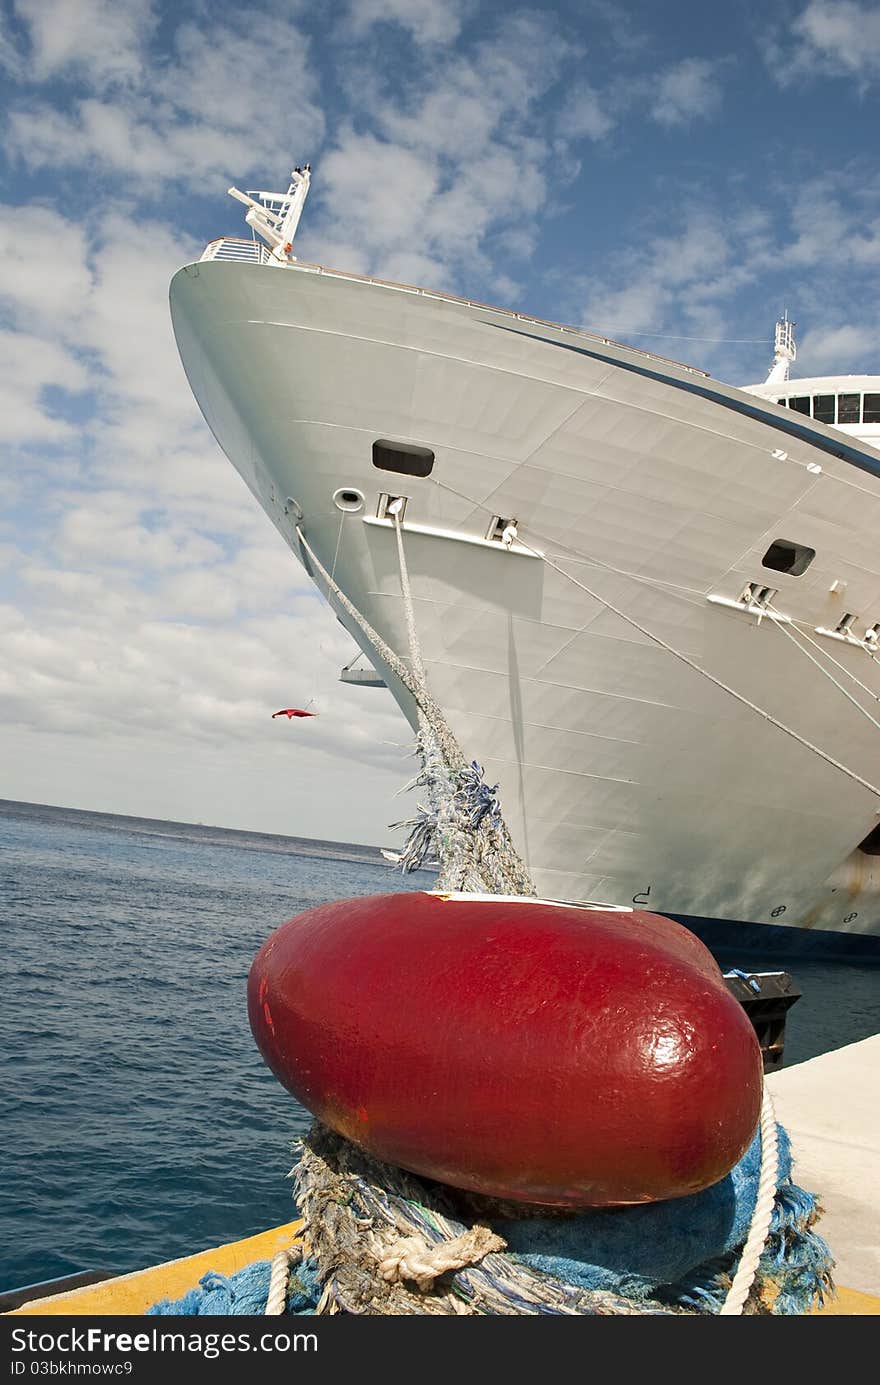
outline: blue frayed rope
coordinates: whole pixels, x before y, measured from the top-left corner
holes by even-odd
[[[483,779],[484,772],[482,766],[475,759],[469,766],[459,772],[455,800],[457,806],[461,809],[468,827],[472,831],[479,827],[485,817],[489,816],[493,826],[499,825],[501,821],[500,805],[497,797],[499,785],[488,786]]]
[[[161,1300],[147,1310],[148,1315],[219,1316],[264,1315],[269,1291],[271,1264],[267,1261],[258,1261],[228,1276],[210,1270],[201,1277],[198,1286],[176,1301]],[[313,1315],[321,1293],[317,1265],[307,1257],[291,1273],[288,1286],[286,1314]]]
[[[760,983],[755,976],[737,968],[733,968],[723,973],[724,978],[734,977],[743,980],[755,993],[759,993],[761,989]]]
[[[491,827],[498,828],[502,825],[501,809],[498,799],[499,784],[490,786],[485,783],[483,767],[476,760],[456,774],[452,796],[452,808],[461,828],[468,833],[475,833],[487,818]],[[440,814],[438,808],[428,808],[418,803],[415,817],[391,825],[392,829],[408,829],[408,836],[400,854],[399,867],[403,873],[410,873],[423,867],[425,863],[440,854],[441,842]],[[421,774],[413,783],[419,786],[427,781]]]
[[[620,1209],[601,1209],[565,1219],[547,1218],[493,1222],[493,1228],[507,1240],[508,1250],[527,1264],[587,1289],[611,1289],[635,1300],[651,1299],[714,1314],[722,1307],[754,1214],[761,1164],[761,1136],[757,1134],[745,1155],[724,1179],[704,1191],[683,1198]],[[773,1301],[773,1314],[803,1314],[831,1292],[832,1257],[826,1242],[812,1229],[819,1212],[815,1196],[791,1182],[791,1147],[787,1132],[778,1124],[778,1187],[768,1236],[758,1269],[758,1283]]]

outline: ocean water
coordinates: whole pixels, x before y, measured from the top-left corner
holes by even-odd
[[[259,1057],[246,1020],[245,983],[251,959],[268,934],[289,917],[324,900],[431,886],[427,873],[404,879],[367,848],[0,801],[0,921],[3,955],[0,1211],[0,1291],[90,1268],[118,1274],[252,1234],[295,1216],[289,1180],[292,1141],[308,1127],[310,1117],[279,1085]],[[788,1016],[785,1063],[801,1061],[880,1030],[880,969],[875,962],[781,960],[775,953],[764,969],[788,969],[803,994]],[[761,957],[724,954],[723,965],[762,970]]]

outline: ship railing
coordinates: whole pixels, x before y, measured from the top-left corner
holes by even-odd
[[[200,261],[219,260],[246,263],[266,264],[270,257],[269,248],[253,239],[219,238],[210,242],[200,257]]]

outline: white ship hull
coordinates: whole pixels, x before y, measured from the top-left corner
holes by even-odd
[[[541,896],[641,905],[680,917],[782,926],[865,939],[880,934],[880,855],[859,847],[878,825],[878,727],[835,684],[843,685],[877,719],[880,661],[856,635],[880,619],[880,451],[690,370],[604,341],[478,305],[297,265],[280,268],[212,261],[186,267],[173,280],[170,299],[178,344],[192,389],[221,446],[299,558],[292,515],[299,506],[309,543],[349,597],[396,651],[407,647],[393,526],[376,518],[381,492],[408,497],[403,531],[429,685],[468,755],[481,762]],[[436,455],[425,479],[376,469],[371,454],[377,438],[421,445]],[[807,656],[775,619],[733,605],[750,582],[776,589],[773,605],[815,640]],[[803,576],[768,570],[761,558],[778,538],[816,550]],[[508,548],[485,538],[492,517],[517,518],[519,539]],[[342,515],[335,499],[342,488],[363,495],[363,508]],[[824,637],[848,612],[858,615],[849,639]],[[381,670],[410,720],[414,710],[404,689]]]

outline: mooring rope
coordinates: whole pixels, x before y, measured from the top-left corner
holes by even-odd
[[[841,693],[876,729],[880,730],[880,723],[830,672],[825,666],[800,643],[794,632],[782,619],[773,622],[777,627],[794,645]],[[853,674],[828,654],[829,659],[871,697],[880,703],[880,697],[864,684]],[[796,627],[799,635],[807,640],[823,654],[827,653],[801,629]],[[766,605],[767,610],[777,615],[782,614],[768,601]]]
[[[485,1226],[477,1224],[454,1238],[429,1245],[422,1236],[401,1237],[390,1245],[378,1265],[379,1274],[389,1283],[411,1281],[423,1292],[433,1289],[436,1280],[446,1273],[479,1263],[488,1254],[503,1250],[506,1244],[503,1239]]]
[[[545,554],[540,554],[535,550],[530,550],[538,556],[551,568],[580,588],[606,608],[652,640],[667,652],[746,707],[754,712],[836,769],[856,782],[880,799],[880,788],[873,784],[826,752],[763,708],[749,699],[643,625],[635,619],[568,573]],[[530,547],[521,537],[519,541],[524,547]]]
[[[778,1168],[778,1145],[776,1117],[772,1097],[764,1084],[761,1115],[761,1166],[755,1206],[748,1234],[743,1249],[739,1265],[719,1315],[741,1315],[757,1273],[758,1267],[769,1233],[777,1190]]]
[[[830,765],[862,786],[879,799],[880,789],[780,720],[694,661],[682,651],[677,649],[622,610],[565,571],[545,555],[537,554],[537,550],[530,550],[543,558],[545,563],[619,617],[652,640],[667,652],[743,705],[754,712]],[[528,547],[524,540],[519,540],[524,547]]]
[[[399,513],[394,516],[397,537],[401,592],[410,647],[410,665],[400,658],[341,589],[307,541],[300,522],[295,525],[297,537],[312,566],[339,604],[357,625],[379,656],[409,691],[416,704],[418,727],[416,746],[422,765],[413,785],[427,789],[428,809],[418,804],[416,818],[392,826],[409,828],[409,837],[402,853],[401,866],[407,872],[420,868],[435,849],[440,862],[438,889],[534,897],[537,891],[516,849],[496,801],[497,787],[484,784],[482,768],[475,760],[469,763],[445,717],[428,689],[415,618]]]
[[[410,1233],[385,1244],[375,1257],[379,1275],[389,1284],[414,1282],[421,1293],[431,1292],[437,1279],[446,1273],[477,1265],[485,1256],[505,1250],[505,1241],[487,1227],[479,1223],[454,1235],[455,1226],[436,1214],[432,1222],[439,1239],[430,1241],[410,1227]],[[779,1166],[776,1116],[772,1098],[765,1085],[761,1113],[761,1163],[755,1206],[737,1270],[718,1315],[741,1315],[757,1275],[760,1261],[768,1238],[777,1192]],[[292,1264],[302,1258],[302,1248],[296,1247],[276,1253],[272,1261],[265,1315],[285,1314]],[[308,1163],[311,1180],[323,1161]],[[302,1193],[307,1183],[306,1173],[301,1169],[298,1174]],[[335,1297],[328,1293],[323,1296],[325,1312]],[[456,1302],[455,1312],[470,1311]],[[528,1275],[519,1290],[527,1293]],[[585,1304],[581,1300],[575,1311],[584,1311]],[[512,1267],[508,1273],[515,1277],[517,1269]]]
[[[347,511],[343,510],[340,515],[339,529],[338,530],[335,550],[330,572],[331,579],[335,577],[336,568],[338,560],[345,521]]]
[[[294,1258],[301,1259],[301,1251],[296,1249],[285,1249],[277,1253],[271,1262],[270,1279],[267,1300],[264,1315],[283,1315],[286,1311],[291,1265]]]
[[[643,1299],[637,1302],[612,1289],[587,1289],[532,1267],[506,1252],[505,1241],[486,1224],[488,1206],[477,1215],[466,1207],[467,1195],[383,1163],[317,1121],[300,1145],[301,1155],[293,1172],[296,1198],[308,1229],[309,1249],[323,1287],[315,1313],[349,1313],[361,1315],[600,1315],[674,1314],[694,1311]],[[438,1268],[448,1256],[451,1264],[444,1280]],[[511,1211],[507,1204],[495,1204],[496,1214]]]
[[[418,746],[423,768],[415,783],[426,786],[431,803],[431,813],[422,812],[410,824],[412,831],[403,853],[404,866],[422,863],[433,844],[441,864],[437,884],[439,889],[534,897],[536,891],[527,870],[514,847],[497,800],[498,785],[484,784],[482,767],[475,761],[456,769],[444,760],[441,741],[426,709],[430,700],[424,695],[420,704]],[[411,665],[423,695],[428,691],[417,627],[402,532],[401,514],[399,508],[394,514],[400,581],[410,653]]]
[[[466,760],[442,712],[425,686],[421,686],[405,663],[366,619],[326,569],[306,539],[300,523],[296,523],[295,529],[298,539],[312,566],[317,572],[326,586],[345,611],[358,626],[381,659],[411,694],[417,706],[430,720],[441,742],[444,758],[452,765],[463,769]]]
[[[421,689],[426,691],[426,678],[420,645],[417,633],[408,571],[403,544],[401,512],[398,508],[394,515],[394,524],[398,555],[400,581],[408,636],[411,664]]]

